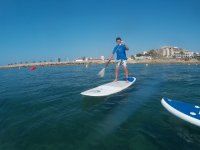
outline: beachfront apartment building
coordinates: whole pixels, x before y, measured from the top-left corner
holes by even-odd
[[[174,58],[190,58],[194,57],[194,52],[186,51],[180,51],[182,52],[179,51],[175,51],[173,55],[171,56]]]
[[[172,58],[178,54],[181,53],[182,49],[177,48],[179,47],[163,46],[165,47],[161,47],[160,50],[162,51],[162,55],[163,57]]]
[[[194,58],[194,56],[197,56],[197,53],[192,52],[187,50],[185,50],[181,48],[170,46],[163,46],[163,47],[156,49],[152,49],[148,51],[143,51],[143,53],[139,53],[134,56],[135,59],[152,59],[150,58],[158,59],[162,59],[166,58],[171,59],[175,59],[190,58]]]
[[[165,47],[161,47],[160,50],[162,54],[163,57],[172,58],[190,58],[194,56],[194,52],[188,51],[177,47],[167,46],[163,46]]]
[[[186,51],[185,51],[183,56],[187,58],[190,58],[194,56],[194,52]]]

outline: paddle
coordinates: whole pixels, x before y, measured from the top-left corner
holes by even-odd
[[[105,74],[105,70],[109,64],[114,55],[113,53],[109,60],[106,64],[105,67],[97,74],[102,78],[103,78]],[[120,47],[120,44],[117,49],[118,51]],[[121,60],[120,64],[122,62]],[[123,41],[122,40],[122,42],[123,42]]]
[[[101,70],[98,74],[101,78],[103,78],[105,74],[105,70],[109,64],[111,60],[112,56],[106,64],[104,68],[102,69]]]

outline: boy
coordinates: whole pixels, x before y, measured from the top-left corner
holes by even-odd
[[[129,49],[125,43],[123,43],[122,39],[119,37],[117,37],[116,40],[117,44],[114,48],[110,59],[112,59],[115,53],[117,54],[116,61],[117,65],[116,63],[116,69],[115,80],[113,81],[118,81],[118,77],[119,67],[121,65],[123,65],[126,76],[126,81],[128,81],[128,74],[127,63],[126,50],[130,50]]]

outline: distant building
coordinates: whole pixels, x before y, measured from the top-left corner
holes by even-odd
[[[83,62],[83,59],[76,59],[75,62]]]
[[[182,58],[182,54],[178,51],[175,51],[173,55],[173,58]]]
[[[177,47],[165,46],[160,48],[162,52],[162,56],[164,57],[171,58],[174,56],[174,52],[175,53],[180,49]]]
[[[163,47],[161,47],[160,50],[162,54],[163,57],[172,58],[190,58],[194,56],[194,52],[191,52],[177,47],[165,46]]]
[[[153,58],[150,56],[136,56],[135,54],[134,58],[137,60],[151,60]]]
[[[194,56],[194,52],[186,51],[185,50],[183,57],[186,58],[190,58]]]
[[[144,50],[143,55],[145,55],[149,52],[145,51]]]
[[[106,59],[104,58],[106,57],[102,56],[99,58],[104,61]]]
[[[173,58],[190,58],[194,57],[194,52],[186,51],[175,51],[173,55]]]
[[[135,58],[138,59],[150,59],[150,58],[146,56],[151,56],[151,58],[170,58],[168,59],[173,58],[195,58],[193,57],[198,55],[197,54],[193,52],[185,50],[181,48],[170,46],[164,46],[158,49],[153,49],[149,51],[145,51],[142,53],[138,53]]]
[[[58,62],[61,62],[61,58],[58,58]]]

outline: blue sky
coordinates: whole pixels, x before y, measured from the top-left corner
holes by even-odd
[[[63,59],[72,59],[83,56],[98,57],[101,55],[109,56],[115,44],[115,37],[120,36],[129,45],[130,49],[127,55],[135,54],[141,51],[160,47],[166,45],[171,45],[180,47],[195,51],[200,51],[200,0],[111,0],[26,0],[0,0],[0,65],[23,61],[56,60],[59,56]]]

